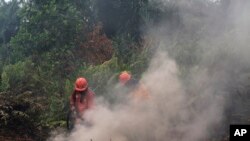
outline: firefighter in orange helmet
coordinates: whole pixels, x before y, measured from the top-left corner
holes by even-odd
[[[119,80],[120,84],[125,85],[131,80],[131,74],[129,73],[130,72],[125,71],[121,72],[119,76]]]
[[[93,108],[94,104],[94,99],[95,93],[88,87],[88,83],[86,79],[84,77],[80,77],[76,79],[74,90],[70,97],[70,107],[71,111],[76,111],[78,117],[75,118],[80,119],[82,119],[82,117],[85,111],[90,109]]]
[[[126,86],[131,88],[129,89],[132,89],[130,93],[130,95],[136,99],[148,99],[149,97],[149,93],[145,86],[146,85],[144,85],[140,82],[136,83],[132,78],[132,77],[131,73],[127,72],[128,71],[124,71],[120,73],[119,77],[119,81],[121,85],[125,85]]]

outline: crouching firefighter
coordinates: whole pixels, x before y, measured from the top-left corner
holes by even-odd
[[[72,126],[79,123],[84,122],[84,117],[83,119],[84,114],[87,110],[92,109],[94,105],[94,101],[95,93],[88,87],[88,83],[86,79],[82,77],[80,77],[76,79],[74,90],[70,97],[70,106],[71,120],[73,120],[71,124],[73,124]],[[69,127],[70,125],[66,125],[68,126],[68,128],[72,128],[74,127]]]

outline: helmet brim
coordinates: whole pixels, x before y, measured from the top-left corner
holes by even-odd
[[[75,87],[76,92],[77,91],[81,91],[79,92],[84,91],[88,88],[87,87],[81,88],[79,88]]]

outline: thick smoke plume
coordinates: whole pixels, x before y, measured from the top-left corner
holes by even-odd
[[[167,6],[170,4],[179,10],[174,14],[178,17],[170,23],[167,18],[162,20],[157,26],[150,25],[149,30],[145,31],[147,38],[153,39],[157,39],[157,44],[152,46],[156,51],[147,70],[142,76],[141,83],[144,84],[150,94],[150,98],[146,100],[135,100],[129,96],[125,97],[123,104],[115,105],[110,105],[105,102],[105,98],[98,98],[97,102],[97,106],[94,110],[87,113],[85,118],[94,124],[90,127],[79,125],[71,134],[67,135],[62,133],[50,139],[54,141],[61,141],[65,140],[78,141],[78,140],[85,141],[122,141],[201,141],[213,138],[219,139],[220,134],[225,134],[229,128],[227,124],[231,113],[241,109],[245,105],[240,105],[240,101],[235,94],[235,90],[242,84],[249,83],[248,77],[250,70],[250,48],[249,44],[250,38],[250,15],[250,2],[242,0],[236,1],[219,1],[213,2],[209,1],[195,0],[188,1],[184,0],[178,2],[166,0],[156,1],[152,1],[152,3],[156,2],[165,3],[160,6]],[[113,95],[119,95],[119,89],[109,92]],[[196,60],[190,63],[191,59]]]

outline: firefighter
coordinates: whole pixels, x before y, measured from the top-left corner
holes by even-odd
[[[119,77],[119,81],[122,86],[124,86],[130,90],[129,95],[130,95],[135,99],[148,99],[149,97],[149,93],[144,84],[140,82],[136,82],[132,77],[131,73],[127,72],[128,71],[124,71],[120,73]]]
[[[94,104],[94,100],[95,94],[88,86],[88,84],[87,80],[83,77],[80,77],[76,79],[74,90],[70,97],[70,107],[71,111],[75,111],[77,116],[74,118],[76,118],[76,122],[83,120],[83,116],[86,111],[93,108]]]
[[[119,77],[119,81],[121,85],[127,85],[130,80],[131,82],[131,74],[129,72],[125,71],[124,71],[120,73]]]

